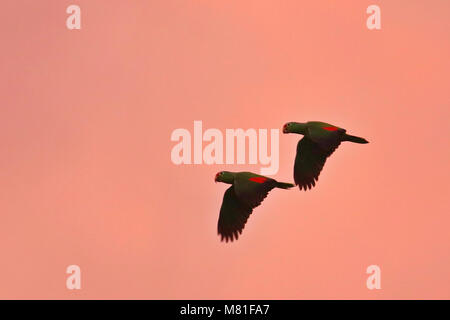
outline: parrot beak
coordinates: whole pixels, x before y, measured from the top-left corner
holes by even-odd
[[[218,180],[219,173],[216,174],[214,180],[216,184]]]
[[[284,124],[283,129],[283,133],[288,133],[287,130],[287,124]]]

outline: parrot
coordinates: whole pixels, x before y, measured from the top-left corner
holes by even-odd
[[[215,176],[215,182],[221,182],[232,185],[225,191],[220,210],[218,224],[218,233],[221,237],[222,242],[225,238],[225,242],[237,240],[254,208],[259,206],[266,197],[269,192],[274,188],[287,189],[293,188],[295,184],[279,182],[274,179],[263,176],[250,172],[238,172],[220,171]]]
[[[362,144],[368,144],[367,140],[363,138],[347,134],[345,129],[327,123],[316,121],[310,121],[305,123],[289,122],[283,125],[283,133],[294,133],[303,135],[303,138],[298,142],[294,167],[294,181],[301,191],[302,189],[306,190],[315,186],[327,158],[337,149],[341,142],[346,141]]]

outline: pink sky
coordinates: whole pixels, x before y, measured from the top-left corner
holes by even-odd
[[[2,2],[1,39],[0,175],[0,253],[0,298],[124,299],[332,299],[450,298],[449,134],[450,5],[448,1],[223,1],[92,1],[8,0]],[[193,131],[193,120],[202,120],[204,128],[280,128],[287,121],[321,120],[346,128],[348,132],[368,138],[370,145],[343,144],[327,162],[316,187],[310,192],[274,190],[254,212],[237,243],[221,243],[215,231],[225,184],[213,184],[214,173],[221,170],[259,171],[260,165],[174,165],[170,158],[172,130],[180,127]],[[280,181],[292,181],[292,169],[298,135],[280,135]],[[82,29],[70,31],[65,27],[67,5],[75,3],[81,7]],[[382,30],[371,31],[366,28],[366,7],[372,4],[380,5]],[[81,267],[82,290],[66,289],[66,266],[74,264]],[[365,269],[372,264],[380,265],[382,290],[367,290]]]

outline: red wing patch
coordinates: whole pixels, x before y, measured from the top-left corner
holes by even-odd
[[[248,180],[255,182],[260,183],[260,184],[265,182],[266,180],[267,182],[267,178],[261,177],[253,177]]]
[[[339,129],[336,127],[323,127],[324,130],[331,131],[336,131]]]

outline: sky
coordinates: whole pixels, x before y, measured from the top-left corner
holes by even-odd
[[[0,88],[2,101],[0,109],[0,253],[0,299],[450,299],[450,218],[449,191],[450,47],[449,2],[444,0],[348,1],[229,1],[185,0],[169,1],[3,0],[0,24]],[[279,129],[279,171],[271,177],[291,183],[297,141],[301,136],[281,134],[282,124],[291,121],[304,122],[315,120],[330,122],[370,141],[367,145],[343,143],[327,162],[314,189],[307,191],[274,189],[259,207],[254,210],[238,242],[222,243],[217,234],[217,218],[226,185],[212,182],[218,170],[259,172],[261,164],[173,164],[171,132],[182,127],[194,135],[194,121],[202,121],[203,129],[214,128],[225,134],[226,129]],[[66,27],[66,8],[74,3],[81,7],[81,30],[71,30]],[[366,8],[374,3],[381,8],[381,30],[368,30]],[[66,286],[67,266],[78,265],[81,271],[81,290],[69,290]],[[368,290],[366,268],[376,264],[381,270],[381,289]]]

